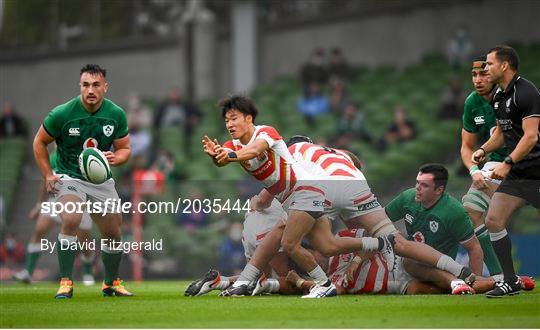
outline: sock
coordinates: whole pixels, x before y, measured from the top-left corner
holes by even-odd
[[[216,284],[213,288],[213,289],[222,290],[227,289],[230,285],[231,284],[229,278],[224,276],[221,276],[220,278],[220,282]]]
[[[103,246],[101,255],[105,270],[105,279],[104,281],[106,285],[112,285],[114,280],[118,279],[118,272],[123,252],[122,250],[112,250],[107,246]]]
[[[37,261],[40,255],[41,249],[40,244],[36,243],[29,243],[27,247],[27,253],[25,269],[27,270],[29,275],[32,276]]]
[[[384,247],[384,241],[381,237],[377,238],[367,237],[363,237],[362,240],[362,251],[366,252],[379,251]]]
[[[58,234],[57,251],[61,278],[67,278],[72,280],[72,273],[76,249],[72,248],[73,244],[76,244],[77,240],[77,236],[73,236]]]
[[[280,286],[279,281],[276,279],[267,279],[265,286],[268,288],[267,292],[270,293],[275,293],[279,292]]]
[[[244,284],[248,284],[253,281],[257,280],[258,277],[260,273],[260,270],[251,264],[248,263],[244,268],[239,277],[235,282],[232,287],[237,287]]]
[[[492,275],[501,273],[501,268],[498,260],[490,240],[489,235],[487,229],[485,225],[481,225],[475,229],[475,234],[479,241],[484,254],[484,262],[488,269],[491,276]]]
[[[494,250],[497,255],[499,262],[503,272],[505,281],[515,282],[517,277],[514,270],[511,252],[512,247],[511,245],[511,241],[505,228],[502,231],[494,233],[490,232],[490,237],[492,244]]]
[[[83,273],[92,275],[92,267],[94,258],[94,254],[92,253],[88,256],[84,255],[86,254],[81,254],[81,260],[83,267]]]
[[[308,275],[312,278],[313,278],[316,284],[325,286],[329,281],[328,278],[325,273],[319,265],[312,270],[313,271],[308,272]]]
[[[459,277],[461,273],[461,272],[464,267],[448,256],[446,255],[442,255],[437,262],[437,267],[438,269],[446,271],[452,274],[457,277]]]

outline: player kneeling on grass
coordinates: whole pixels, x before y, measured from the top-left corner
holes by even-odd
[[[256,250],[261,244],[266,236],[271,233],[274,227],[283,225],[287,218],[287,215],[278,201],[274,199],[269,207],[264,210],[260,211],[251,210],[245,214],[245,217],[242,241],[247,261],[251,260]],[[223,276],[218,270],[209,270],[205,275],[189,284],[185,291],[185,296],[199,296],[207,293],[213,290],[225,290],[238,279],[238,276]],[[285,252],[279,251],[272,259],[267,267],[263,271],[267,274],[275,274],[281,277],[285,277],[289,270],[288,264],[289,260]]]
[[[396,264],[394,270],[389,270],[382,253],[364,253],[356,254],[350,253],[332,257],[328,259],[314,251],[318,260],[323,268],[328,268],[327,274],[336,287],[338,295],[348,294],[430,294],[451,293],[455,295],[482,293],[495,288],[495,281],[491,278],[476,277],[476,280],[472,286],[467,285],[463,280],[458,279],[450,273],[432,267],[419,267],[418,263],[412,263],[407,259],[396,256]],[[293,294],[302,294],[308,291],[314,285],[313,281],[302,278],[294,270],[289,272],[287,276],[274,279],[260,278],[251,294],[256,295],[268,293]],[[363,236],[363,230],[353,230],[340,231],[337,236],[346,237],[359,237]]]
[[[105,201],[120,200],[113,184],[114,180],[110,179],[100,184],[94,184],[86,180],[79,167],[78,158],[82,151],[90,146],[103,151],[110,165],[119,166],[127,161],[131,153],[129,137],[125,112],[118,106],[109,100],[104,98],[108,85],[105,79],[106,71],[94,63],[82,67],[80,74],[80,95],[53,109],[47,116],[35,137],[33,146],[36,162],[44,178],[47,191],[55,196],[61,205],[81,205],[85,202],[100,203],[105,209],[102,214],[92,213],[91,217],[99,229],[103,238],[111,242],[120,242],[122,217],[120,213],[113,213],[112,204]],[[59,299],[72,297],[73,293],[72,268],[77,248],[77,238],[76,233],[81,221],[82,213],[66,211],[59,213],[62,220],[61,230],[56,244],[61,276],[60,287],[55,297]],[[102,286],[103,296],[132,296],[133,294],[127,291],[118,277],[118,271],[123,251],[115,248],[114,244],[103,246],[101,253],[105,271],[105,279]],[[58,157],[56,175],[51,168],[47,145],[56,140]],[[115,152],[109,151],[112,145]]]

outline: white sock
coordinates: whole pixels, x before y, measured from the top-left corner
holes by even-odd
[[[265,286],[267,288],[267,292],[270,293],[275,293],[279,292],[280,286],[279,281],[276,279],[267,279]]]
[[[323,285],[324,284],[328,281],[328,277],[327,276],[320,266],[318,264],[312,271],[308,272],[309,276],[314,279],[315,283],[319,285]]]
[[[42,252],[41,247],[42,246],[38,243],[29,243],[27,246],[27,253],[31,253]]]
[[[260,270],[251,264],[248,263],[244,268],[239,277],[235,282],[233,286],[237,287],[243,284],[248,284],[253,281],[255,281],[259,278]]]
[[[215,289],[222,290],[227,289],[230,285],[231,284],[229,278],[224,276],[221,276],[220,278],[220,282],[216,284],[213,288]]]
[[[58,236],[58,241],[60,242],[60,246],[66,248],[66,249],[70,246],[77,242],[77,236],[72,236],[66,235],[59,233]]]
[[[442,255],[437,262],[437,268],[448,272],[452,274],[456,277],[460,275],[464,267],[448,256],[446,255]]]

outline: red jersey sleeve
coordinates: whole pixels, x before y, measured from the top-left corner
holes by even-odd
[[[232,141],[233,140],[229,140],[227,141],[221,146],[225,149],[229,149],[231,151],[235,151],[235,147]]]
[[[256,134],[256,135],[255,139],[261,139],[265,140],[268,144],[271,149],[277,141],[282,140],[282,138],[279,134],[276,129],[270,126],[263,126]]]

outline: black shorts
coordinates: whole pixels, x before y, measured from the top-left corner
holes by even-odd
[[[540,209],[540,166],[533,166],[528,168],[518,169],[512,168],[506,177],[496,191],[524,199],[537,209]]]

